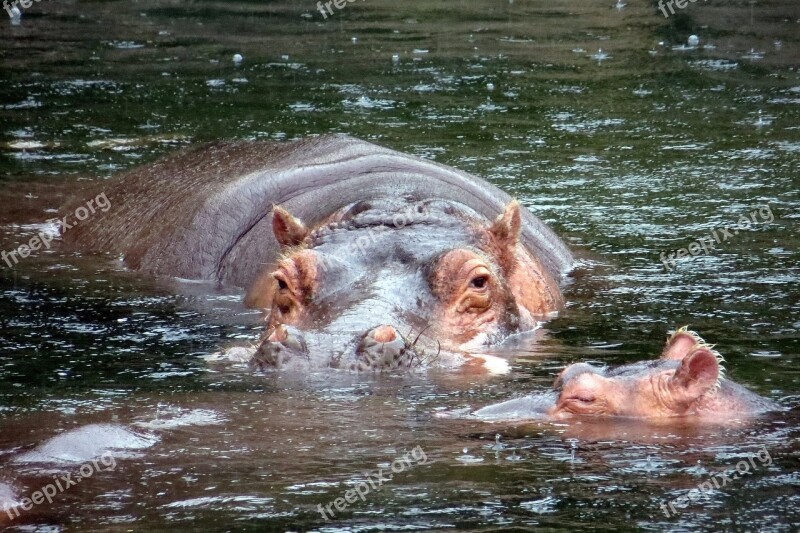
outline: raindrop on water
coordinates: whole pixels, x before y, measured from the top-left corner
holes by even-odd
[[[575,439],[570,439],[571,453],[570,458],[571,462],[575,461],[577,445],[577,440]]]
[[[468,448],[462,448],[462,455],[456,457],[456,461],[464,464],[479,463],[485,460],[481,457],[477,457],[468,453]]]
[[[597,53],[590,56],[593,59],[597,60],[599,65],[600,64],[604,61],[609,59],[613,56],[611,56],[605,52],[604,52],[602,48],[599,48]]]
[[[512,461],[519,461],[523,460],[521,456],[517,454],[517,451],[516,446],[513,450],[511,455],[506,458],[507,460]]]
[[[502,443],[501,442],[501,435],[496,433],[495,438],[495,444],[491,445],[490,449],[494,451],[499,451],[504,449],[507,447]]]

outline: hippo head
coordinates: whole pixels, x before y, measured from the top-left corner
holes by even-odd
[[[556,379],[552,390],[488,406],[473,412],[474,416],[486,420],[551,419],[558,420],[575,416],[611,416],[654,419],[683,416],[697,416],[716,419],[734,418],[778,409],[776,404],[725,378],[721,356],[695,333],[683,328],[672,333],[659,359],[634,363],[610,369],[577,362],[563,370]]]
[[[605,416],[621,416],[639,418],[669,417],[695,413],[720,385],[722,377],[721,357],[708,346],[691,348],[677,360],[663,355],[661,359],[625,365],[612,369],[599,368],[583,363],[574,364],[565,369],[556,379],[554,387],[558,395],[548,413],[549,417],[560,418],[576,415]]]
[[[266,334],[253,362],[262,367],[283,366],[293,362],[358,370],[394,370],[425,362],[441,353],[452,353],[480,344],[495,342],[512,332],[535,327],[536,319],[557,309],[560,303],[558,288],[536,259],[519,244],[521,220],[519,205],[514,201],[492,222],[462,204],[441,200],[415,200],[411,197],[357,202],[342,209],[311,229],[280,206],[273,209],[273,232],[283,251],[275,268],[257,282],[247,297],[250,303],[269,310]]]

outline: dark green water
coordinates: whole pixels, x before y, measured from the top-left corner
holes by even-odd
[[[513,194],[566,238],[580,260],[567,291],[568,308],[538,344],[515,349],[510,373],[502,376],[433,372],[423,376],[381,377],[337,373],[255,375],[243,368],[215,367],[202,358],[223,348],[257,339],[260,317],[240,307],[237,293],[182,287],[126,272],[110,258],[69,256],[55,249],[23,260],[12,270],[0,262],[0,479],[26,496],[50,480],[50,473],[8,465],[9,458],[62,431],[93,422],[144,423],[190,414],[193,422],[160,433],[160,442],[12,522],[18,530],[284,530],[375,531],[450,529],[798,531],[800,363],[800,5],[794,0],[696,3],[665,20],[653,2],[635,1],[618,10],[612,1],[365,1],[350,3],[324,20],[313,2],[44,1],[23,10],[21,24],[13,27],[0,11],[0,246],[7,251],[29,240],[81,179],[102,179],[191,143],[222,138],[286,140],[310,134],[344,132],[481,175]],[[728,375],[795,410],[748,424],[664,427],[618,422],[502,426],[436,418],[438,411],[480,406],[548,387],[559,368],[574,361],[621,363],[656,356],[668,330],[686,323],[699,331],[726,356]],[[428,458],[326,522],[316,510],[417,445]],[[668,519],[659,507],[764,447],[773,459]],[[710,253],[686,259],[666,272],[658,256],[682,248],[764,205],[773,213],[720,244]],[[699,48],[682,47],[691,33],[700,36]],[[489,450],[499,432],[508,449]]]

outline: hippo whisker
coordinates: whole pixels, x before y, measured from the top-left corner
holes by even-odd
[[[416,358],[416,366],[420,366],[427,365],[437,360],[441,352],[441,342],[437,339],[437,353],[434,355],[426,359],[427,350],[423,348],[416,348],[417,345],[420,339],[426,331],[432,327],[432,324],[427,324],[416,336],[413,342],[409,340],[413,333],[413,329],[409,331],[409,333],[405,338],[405,345],[404,349],[410,351],[411,355],[409,359],[409,366],[413,365]]]
[[[437,344],[438,348],[436,354],[428,357],[427,360],[425,357],[427,353],[424,349],[419,350],[418,354],[419,362],[416,366],[421,366],[430,365],[437,361],[441,352],[441,344],[437,339]]]
[[[430,324],[423,328],[417,336],[414,341],[408,348],[413,349],[416,345],[423,333],[429,329],[430,329],[431,325],[432,324]]]

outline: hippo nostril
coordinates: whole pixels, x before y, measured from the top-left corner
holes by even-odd
[[[269,342],[283,342],[287,340],[288,336],[288,332],[283,325],[278,325],[268,337]]]
[[[280,342],[285,346],[285,347],[295,352],[300,353],[308,353],[308,348],[304,338],[301,334],[292,332],[287,332],[287,338]]]
[[[384,325],[373,329],[367,334],[370,336],[376,341],[380,343],[389,343],[395,341],[399,336],[395,328],[389,325]]]
[[[389,371],[408,367],[413,363],[414,351],[408,347],[406,342],[393,326],[384,325],[372,329],[364,335],[356,350],[357,360],[350,368],[358,370]]]
[[[305,341],[301,332],[293,327],[279,324],[267,338],[267,342],[275,345],[279,345],[294,351],[301,352],[307,352],[307,347]]]
[[[297,358],[304,359],[308,358],[308,349],[304,338],[299,330],[290,326],[278,325],[267,338],[261,344],[251,360],[251,365],[259,369],[274,368],[279,368],[285,366],[288,362]]]

